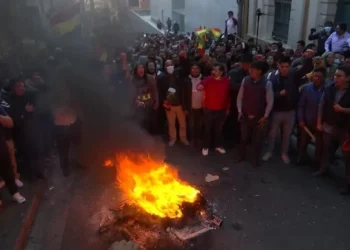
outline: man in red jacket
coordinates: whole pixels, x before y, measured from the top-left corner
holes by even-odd
[[[216,151],[222,154],[227,153],[223,147],[223,143],[222,128],[226,118],[229,112],[230,107],[229,86],[229,78],[224,76],[225,71],[224,66],[219,64],[214,64],[212,72],[212,76],[205,78],[202,82],[197,85],[197,90],[204,91],[205,95],[204,104],[204,125],[205,129],[204,144],[202,151],[203,156],[207,156],[209,152],[209,148],[211,140],[211,132],[214,128],[214,135],[215,141],[214,143]]]

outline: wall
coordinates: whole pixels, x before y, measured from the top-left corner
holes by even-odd
[[[172,18],[172,1],[170,0],[150,0],[150,6],[152,19],[156,20],[160,19],[161,21],[165,23],[168,17]],[[163,16],[162,15],[162,9],[163,11]],[[163,20],[162,21],[162,16],[163,18]]]
[[[222,29],[224,32],[225,24],[225,20],[227,17],[227,11],[232,10],[237,18],[238,12],[238,8],[237,1],[233,0],[186,0],[185,7],[185,27],[186,31],[192,31],[200,26],[213,27]]]

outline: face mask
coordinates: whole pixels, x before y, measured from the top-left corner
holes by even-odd
[[[331,27],[327,26],[325,28],[324,26],[324,30],[327,32],[330,32],[331,31]]]
[[[271,52],[277,52],[277,49],[271,49]]]
[[[252,55],[256,55],[257,51],[256,50],[252,50]]]
[[[336,59],[335,58],[334,63],[339,64],[340,64],[340,59]]]
[[[174,73],[174,66],[169,66],[165,69],[167,69],[167,73],[171,74]]]

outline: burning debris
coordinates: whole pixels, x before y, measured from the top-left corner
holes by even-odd
[[[164,163],[154,160],[149,157],[121,156],[117,158],[117,181],[119,187],[127,197],[126,201],[122,203],[120,207],[116,209],[111,209],[111,215],[107,216],[109,218],[102,223],[99,229],[99,234],[105,234],[111,232],[118,233],[121,238],[128,241],[132,241],[138,244],[141,249],[181,249],[193,239],[207,232],[220,227],[223,221],[214,215],[200,191],[188,184],[180,180],[176,171]]]

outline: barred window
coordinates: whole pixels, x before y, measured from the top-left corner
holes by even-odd
[[[291,8],[291,4],[292,0],[275,0],[275,13],[274,24],[273,35],[273,39],[278,40],[286,44],[288,39],[289,25]]]

